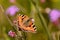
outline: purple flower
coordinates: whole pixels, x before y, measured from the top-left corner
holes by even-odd
[[[50,14],[48,15],[50,15],[50,19],[52,22],[58,20],[59,16],[59,11],[57,10],[51,10]]]
[[[19,9],[17,6],[13,5],[14,6],[10,6],[8,9],[7,7],[6,14],[12,15],[10,16],[14,16],[16,13],[17,11],[18,13]]]
[[[9,36],[14,37],[15,37],[16,33],[15,35],[15,31],[14,33],[11,29],[8,33]]]
[[[52,10],[51,10],[50,14],[49,14],[51,22],[55,22],[53,23],[57,24],[60,22],[58,21],[60,14],[59,10],[54,9]]]

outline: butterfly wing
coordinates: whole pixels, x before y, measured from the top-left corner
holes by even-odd
[[[17,18],[19,27],[22,31],[31,32],[36,32],[36,28],[33,22],[32,23],[32,18],[27,17],[29,16],[23,15],[18,15]]]

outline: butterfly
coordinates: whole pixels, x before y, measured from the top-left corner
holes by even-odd
[[[17,16],[15,22],[16,25],[18,26],[19,30],[27,32],[31,32],[36,33],[37,29],[36,31],[36,27],[34,23],[32,18],[30,18],[26,15],[22,15],[20,14],[18,15]]]

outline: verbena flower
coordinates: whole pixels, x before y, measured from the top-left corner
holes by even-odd
[[[9,36],[14,37],[16,36],[15,31],[14,33],[11,29],[8,33]]]
[[[6,11],[6,14],[8,14],[12,16],[14,16],[16,13],[17,11],[18,13],[19,9],[17,6],[13,5],[13,6],[8,7]]]
[[[60,14],[59,10],[54,9],[52,10],[51,11],[49,14],[51,22],[55,22],[53,23],[57,24],[60,22],[58,20],[60,15],[58,14]]]

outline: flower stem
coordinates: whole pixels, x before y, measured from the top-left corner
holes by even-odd
[[[41,18],[42,21],[43,23],[45,25],[43,26],[44,27],[48,35],[48,40],[52,40],[50,33],[47,27],[47,24],[42,14],[40,12],[38,8],[39,7],[36,2],[36,5],[34,5],[38,13],[39,18]],[[33,1],[31,0],[32,4],[34,4]],[[37,2],[37,1],[36,1]]]

